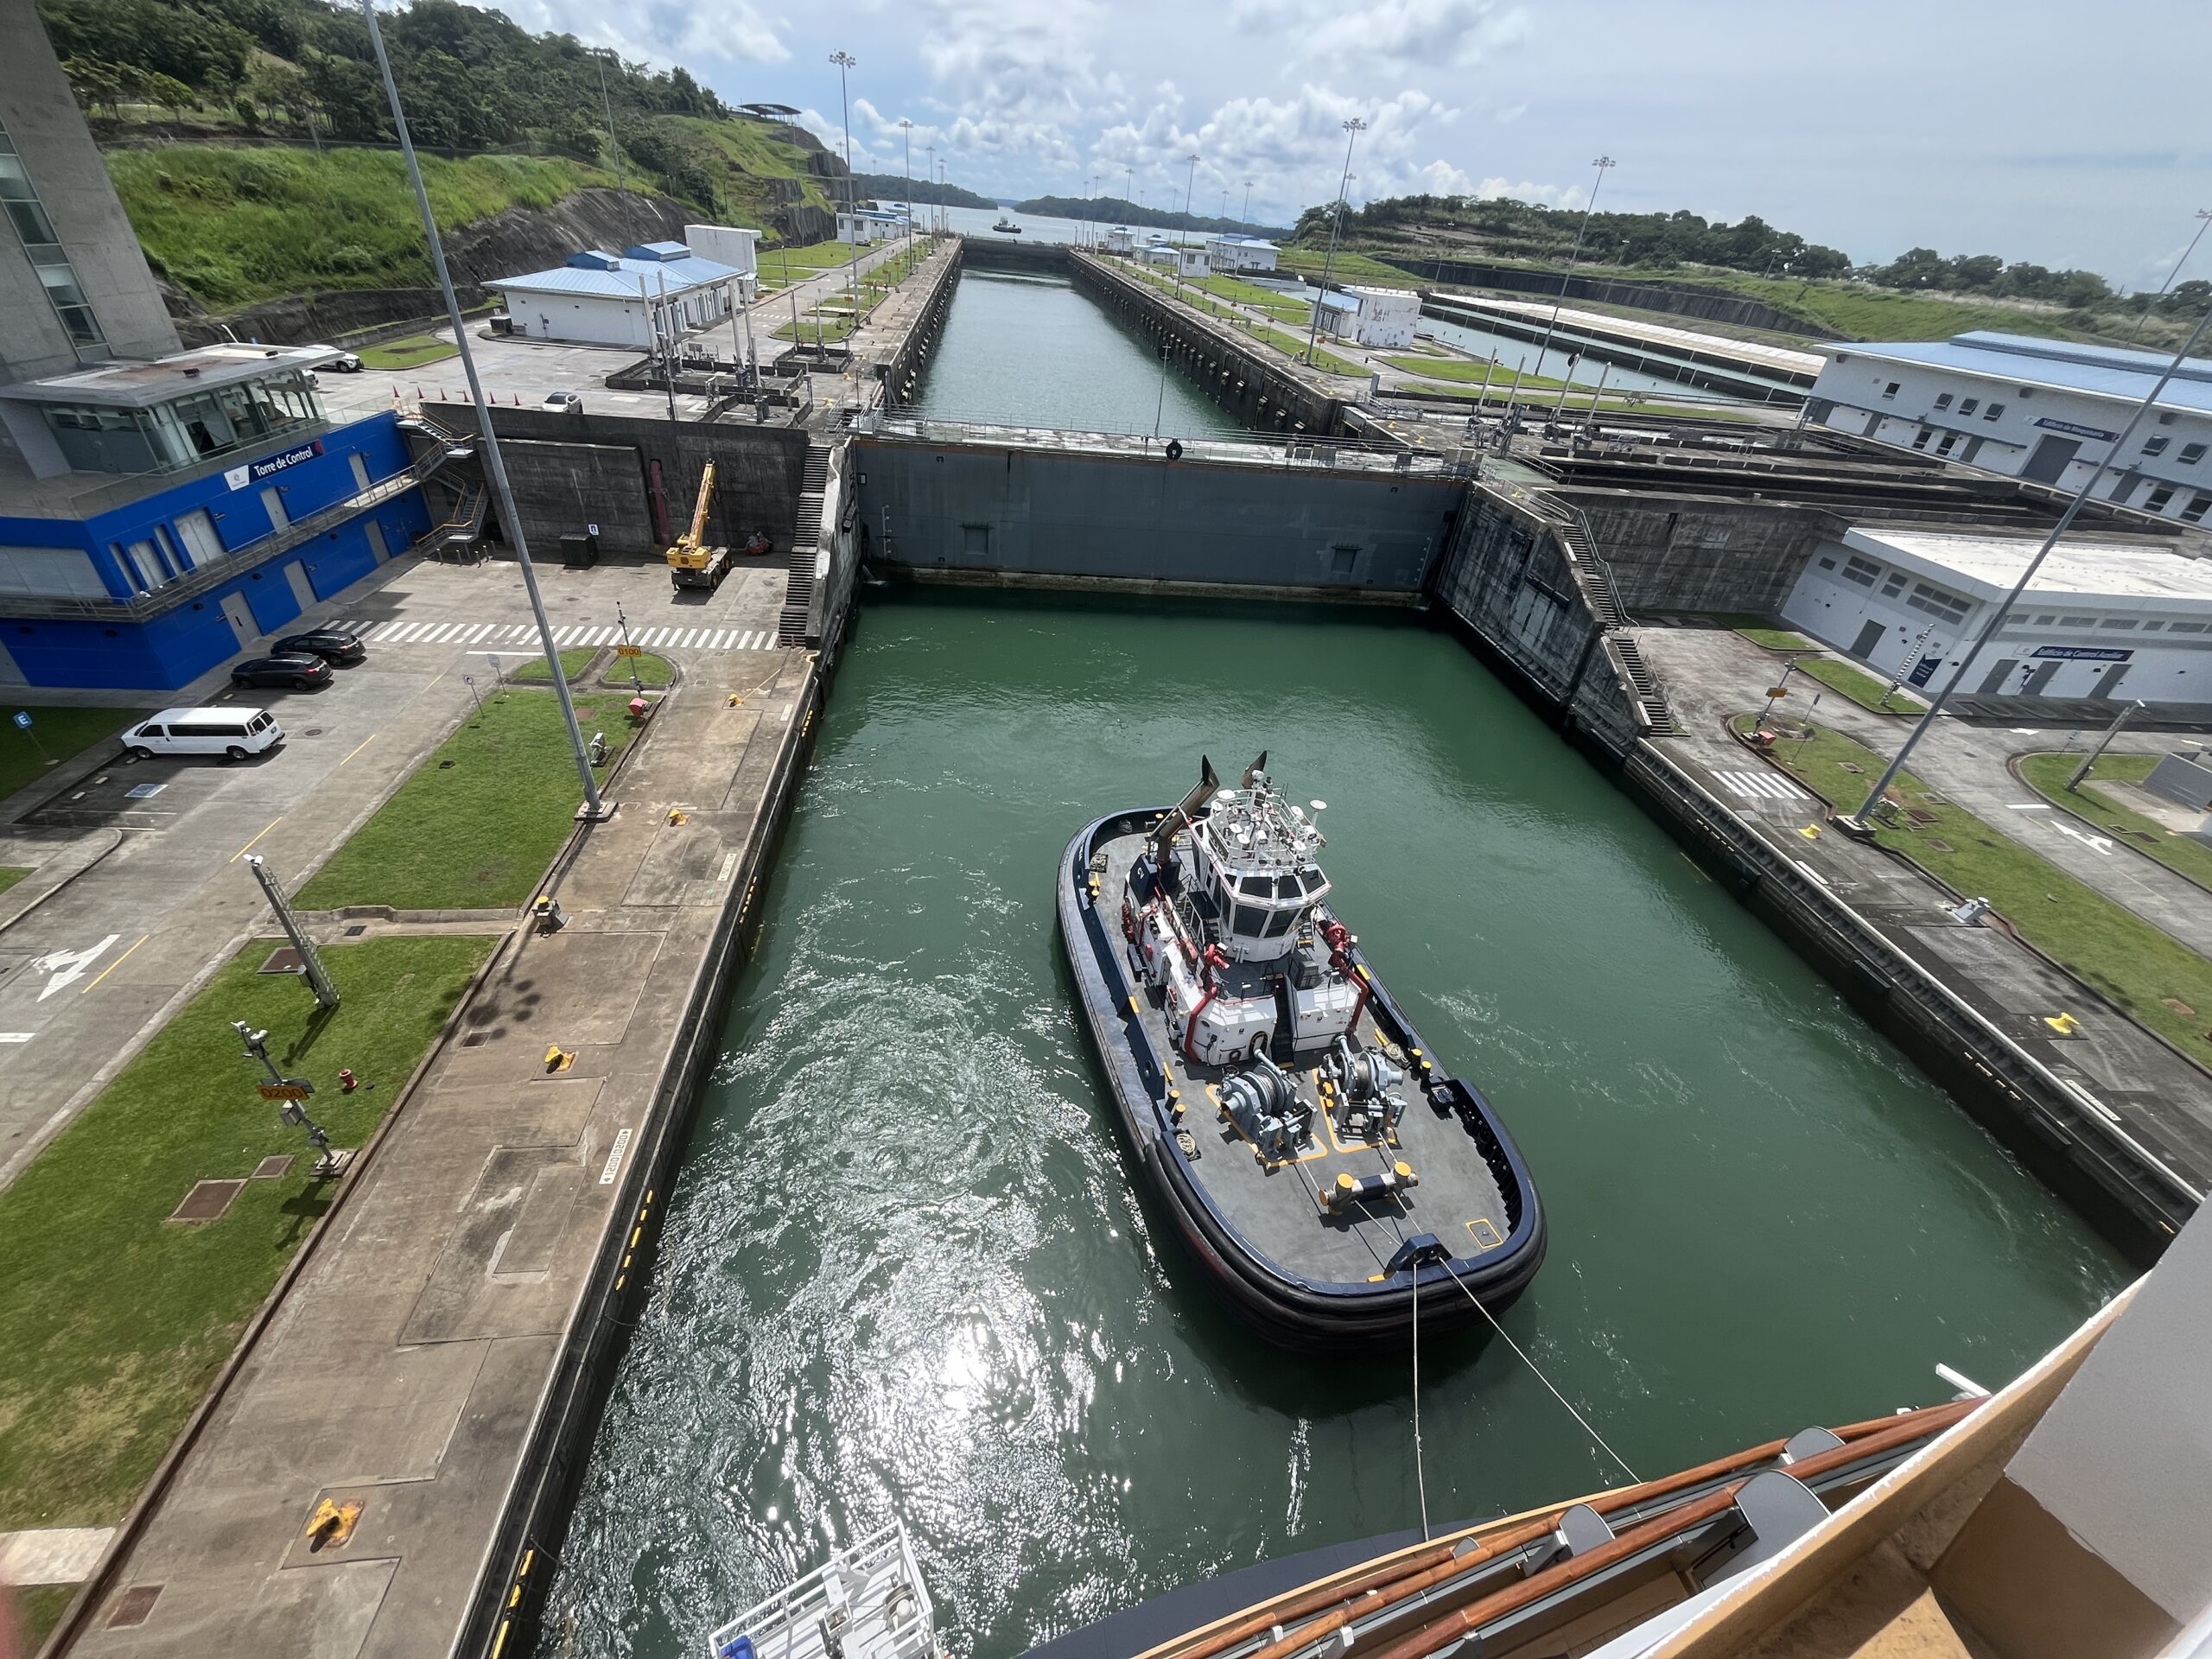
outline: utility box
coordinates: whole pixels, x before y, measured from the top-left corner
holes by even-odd
[[[569,533],[562,536],[561,542],[564,567],[573,569],[587,569],[595,563],[599,554],[597,535],[587,533]]]

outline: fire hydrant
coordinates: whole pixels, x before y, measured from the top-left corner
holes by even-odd
[[[338,1075],[342,1092],[348,1094],[354,1092],[358,1086],[358,1079],[350,1068],[342,1068]]]
[[[627,704],[628,714],[632,721],[642,721],[646,716],[649,707],[647,701],[641,696],[633,696]]]

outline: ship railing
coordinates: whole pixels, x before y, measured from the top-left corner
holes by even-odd
[[[826,1562],[718,1628],[706,1639],[708,1659],[734,1659],[743,1640],[755,1659],[830,1659],[830,1637],[836,1637],[839,1648],[868,1659],[931,1659],[935,1648],[932,1605],[902,1523],[894,1522],[853,1545],[834,1551]]]

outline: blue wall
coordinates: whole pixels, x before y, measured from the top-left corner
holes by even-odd
[[[110,594],[127,599],[133,588],[111,545],[151,539],[157,524],[167,529],[171,546],[182,548],[173,524],[178,515],[205,508],[230,552],[226,581],[140,623],[11,617],[5,595],[0,597],[0,639],[30,683],[61,687],[173,690],[238,654],[239,648],[220,607],[226,594],[241,594],[264,632],[281,628],[301,614],[284,568],[299,560],[318,599],[332,598],[378,568],[365,525],[380,522],[388,551],[401,553],[430,525],[419,491],[412,489],[310,540],[257,563],[253,546],[276,529],[260,498],[263,487],[278,486],[289,518],[302,519],[359,493],[348,457],[360,454],[373,483],[404,469],[411,459],[393,415],[385,412],[324,435],[318,440],[323,451],[270,476],[234,489],[220,473],[186,482],[86,520],[0,518],[0,545],[84,548]],[[297,442],[242,453],[236,464],[247,465],[303,447]]]

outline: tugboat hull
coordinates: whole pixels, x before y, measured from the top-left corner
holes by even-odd
[[[1397,1226],[1402,1263],[1377,1252],[1372,1274],[1310,1273],[1286,1264],[1260,1236],[1301,1224],[1319,1227],[1315,1201],[1285,1190],[1278,1205],[1291,1219],[1258,1217],[1230,1191],[1220,1165],[1211,1188],[1200,1170],[1208,1160],[1245,1156],[1235,1145],[1191,1156],[1178,1142],[1178,1128],[1207,1128],[1205,1101],[1179,1124],[1167,1101],[1170,1089],[1200,1092],[1192,1069],[1147,1029],[1146,994],[1129,975],[1116,893],[1093,890],[1093,856],[1101,848],[1160,823],[1165,808],[1114,813],[1089,825],[1067,846],[1054,885],[1060,934],[1093,1046],[1109,1084],[1138,1178],[1178,1230],[1191,1257],[1241,1320],[1268,1340],[1298,1350],[1344,1351],[1405,1344],[1412,1337],[1417,1298],[1420,1326],[1433,1333],[1478,1325],[1511,1304],[1541,1266],[1547,1240],[1541,1204],[1517,1149],[1484,1099],[1463,1079],[1439,1074],[1428,1091],[1435,1136],[1454,1128],[1465,1133],[1497,1188],[1505,1225],[1478,1234],[1472,1223],[1455,1239],[1442,1231],[1449,1193]],[[1374,1021],[1418,1055],[1425,1046],[1372,969],[1362,963],[1359,971],[1371,988]],[[1444,1240],[1444,1249],[1403,1250],[1422,1238]]]

